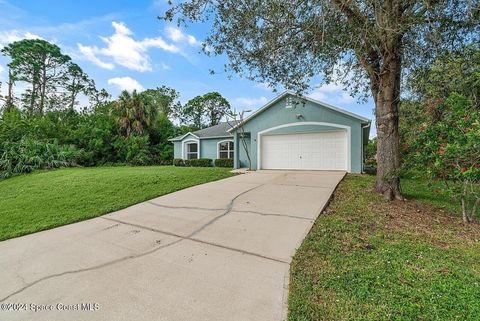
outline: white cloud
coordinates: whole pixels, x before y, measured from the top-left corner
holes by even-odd
[[[313,92],[310,94],[308,96],[314,99],[333,104],[340,103],[351,103],[356,100],[348,94],[341,86],[333,83],[329,84],[324,84],[315,88]]]
[[[3,85],[3,74],[4,68],[1,64],[0,66],[0,82],[2,82],[2,85]],[[1,86],[0,87],[0,96],[2,95],[6,95],[7,93],[7,89],[3,86]]]
[[[174,42],[181,43],[187,43],[192,46],[200,44],[200,42],[193,36],[185,33],[177,27],[170,26],[165,29],[168,38]]]
[[[5,31],[0,31],[0,50],[4,46],[9,44],[13,42],[25,39],[43,39],[43,38],[37,35],[27,31],[11,30],[3,30]]]
[[[115,33],[109,37],[100,37],[107,47],[99,48],[95,46],[85,46],[78,43],[78,48],[84,55],[86,59],[91,61],[102,68],[111,69],[114,67],[112,63],[101,60],[98,56],[112,59],[115,64],[123,66],[129,69],[141,72],[151,71],[152,69],[148,52],[149,48],[156,48],[164,50],[171,53],[179,53],[180,49],[173,44],[170,44],[160,37],[150,38],[145,38],[141,40],[137,40],[133,38],[133,32],[122,22],[116,22],[112,22]]]
[[[271,92],[272,91],[276,88],[275,87],[271,87],[270,84],[263,82],[261,83],[255,83],[254,87],[269,91]]]
[[[152,3],[152,7],[156,8],[157,9],[161,9],[168,8],[169,6],[169,1],[167,0],[154,0]]]
[[[136,80],[132,78],[127,76],[128,77],[118,77],[112,78],[108,80],[108,84],[111,85],[117,86],[121,91],[126,90],[130,92],[134,90],[140,91],[144,91],[144,87]]]
[[[111,70],[114,69],[114,65],[112,63],[108,63],[101,60],[97,57],[96,58],[95,53],[96,51],[97,53],[98,49],[97,47],[92,47],[84,46],[80,44],[77,44],[80,51],[86,59],[92,62],[96,65],[102,68]]]
[[[268,102],[267,98],[262,96],[262,97],[257,98],[245,97],[239,97],[234,99],[234,103],[233,105],[237,108],[241,110],[248,109],[257,109],[261,107],[267,103]]]

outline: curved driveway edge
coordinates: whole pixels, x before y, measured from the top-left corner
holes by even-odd
[[[341,172],[311,171],[259,171],[197,186],[166,195],[98,218],[6,241],[0,243],[0,271],[3,281],[0,290],[0,302],[5,303],[26,303],[24,311],[0,311],[0,320],[260,320],[281,320],[286,317],[289,270],[291,258],[345,174]],[[34,312],[35,307],[46,310]]]

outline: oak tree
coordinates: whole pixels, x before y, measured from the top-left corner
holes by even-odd
[[[198,129],[216,125],[230,112],[230,105],[227,99],[225,99],[219,92],[211,92],[200,96],[200,95],[191,99],[184,105],[177,108],[174,115],[184,124],[189,124]]]

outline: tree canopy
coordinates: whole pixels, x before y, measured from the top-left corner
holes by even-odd
[[[98,93],[95,84],[81,68],[67,55],[62,53],[60,48],[56,45],[40,39],[25,39],[11,43],[2,49],[2,54],[11,58],[9,65],[8,93],[5,100],[7,107],[15,106],[18,99],[14,97],[13,86],[20,81],[26,83],[28,89],[21,94],[20,101],[21,105],[31,113],[37,112],[43,114],[46,110],[61,109],[66,107],[73,108],[77,103],[79,93],[89,96]]]
[[[175,112],[176,117],[184,124],[190,125],[198,129],[218,124],[222,118],[226,116],[230,110],[230,104],[219,92],[211,92],[203,95],[196,96],[190,100],[184,105],[177,105]]]
[[[236,72],[258,81],[267,81],[274,87],[280,83],[291,89],[307,89],[312,76],[324,75],[328,81],[340,67],[349,72],[343,85],[371,90],[364,78],[375,76],[382,67],[388,55],[393,53],[394,46],[401,42],[402,68],[408,68],[429,65],[440,52],[479,41],[479,5],[474,1],[464,0],[442,1],[373,0],[355,1],[340,0],[300,1],[226,1],[197,0],[182,2],[168,10],[162,18],[185,23],[192,21],[210,21],[212,25],[210,32],[203,44],[206,54],[226,54],[229,59],[228,68]]]

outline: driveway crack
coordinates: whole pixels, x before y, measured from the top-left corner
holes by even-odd
[[[133,259],[139,258],[153,253],[157,251],[178,243],[184,240],[180,238],[170,243],[160,246],[154,248],[148,251],[133,255],[127,256],[103,263],[98,265],[80,269],[72,270],[50,275],[41,278],[29,283],[23,287],[0,299],[0,302],[4,302],[13,296],[20,293],[33,286],[41,282],[51,279],[67,275],[96,270],[128,260]]]
[[[155,202],[149,201],[145,202],[155,206],[164,208],[177,209],[184,209],[197,210],[214,211],[218,211],[225,210],[225,208],[207,208],[197,207],[179,206],[173,206],[161,204]]]
[[[282,263],[288,264],[288,262],[283,260],[271,257],[256,253],[219,244],[218,243],[210,242],[188,236],[184,236],[174,233],[145,226],[137,224],[127,222],[115,219],[102,217],[103,219],[116,222],[122,224],[128,225],[134,227],[140,228],[154,232],[160,233],[195,242],[213,246],[249,255],[277,262]]]
[[[178,237],[178,239],[168,244],[162,245],[141,253],[130,255],[110,261],[97,265],[85,268],[72,270],[54,274],[46,276],[29,283],[17,290],[0,299],[1,303],[35,285],[44,281],[67,275],[96,270],[128,260],[139,258],[150,254],[178,243],[185,239],[189,239],[196,234],[208,226],[214,223],[215,221],[231,212],[234,204],[237,199],[243,195],[266,184],[261,184],[240,193],[232,199],[223,213],[206,223],[202,226],[188,235],[186,238],[172,233],[162,232],[161,233]],[[103,219],[115,221],[114,219],[103,217],[99,217]],[[245,254],[249,254],[246,251]],[[273,260],[277,261],[279,260],[274,259]],[[280,262],[284,263],[283,261],[279,261]]]
[[[261,184],[246,190],[239,194],[234,197],[229,203],[227,207],[223,213],[217,216],[194,231],[187,236],[191,237],[195,235],[209,226],[219,219],[225,216],[231,212],[233,208],[235,201],[240,197],[248,193],[265,185],[267,184]]]
[[[231,211],[239,213],[248,213],[260,215],[265,216],[271,216],[280,217],[291,218],[295,219],[306,220],[310,221],[314,220],[314,219],[307,217],[298,216],[285,214],[275,213],[267,213],[255,211],[247,210],[238,210],[234,209]]]
[[[297,216],[293,215],[277,213],[268,213],[256,211],[248,210],[238,210],[232,207],[231,212],[256,214],[266,216],[271,216],[286,217],[296,219],[308,220],[311,221],[312,219],[308,217]],[[150,201],[146,201],[148,203],[155,206],[163,208],[176,209],[188,209],[192,210],[215,211],[225,211],[229,209],[227,208],[210,208],[196,207],[178,206],[174,206],[161,204]]]

